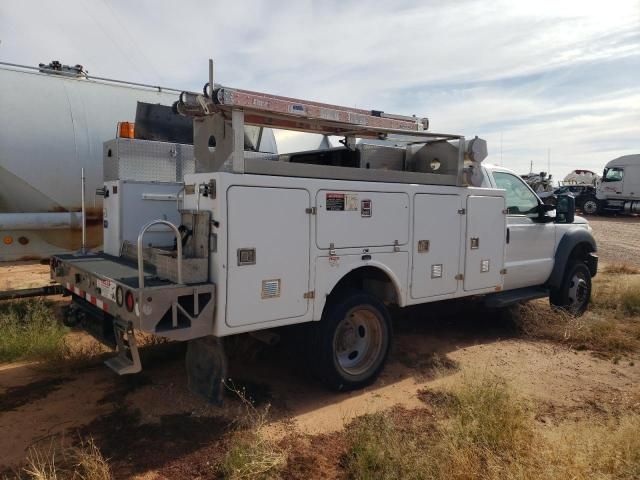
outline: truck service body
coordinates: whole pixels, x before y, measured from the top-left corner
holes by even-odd
[[[373,382],[385,363],[392,332],[387,305],[406,306],[457,298],[482,296],[490,307],[497,308],[521,301],[548,296],[553,304],[579,314],[586,308],[597,267],[596,246],[587,221],[574,216],[573,197],[560,197],[554,218],[527,184],[510,170],[483,164],[487,144],[477,138],[467,142],[464,137],[426,132],[427,120],[352,109],[237,90],[205,88],[204,96],[181,95],[176,111],[194,117],[195,173],[186,175],[175,202],[164,203],[181,225],[162,219],[140,218],[137,244],[124,240],[119,252],[57,256],[52,259],[52,275],[74,296],[68,321],[83,324],[114,340],[120,353],[107,363],[120,374],[141,370],[133,330],[140,330],[173,339],[189,341],[187,367],[190,388],[212,399],[219,398],[224,365],[219,337],[304,323],[308,332],[303,336],[319,377],[333,388],[351,390]],[[246,123],[345,136],[345,148],[283,156],[244,152],[239,134]],[[383,139],[399,134],[417,137],[398,147],[353,142],[354,137]],[[105,183],[110,199],[138,186],[135,182]],[[144,243],[145,232],[162,225],[171,229],[165,238]],[[137,189],[127,208],[134,208],[141,195]]]

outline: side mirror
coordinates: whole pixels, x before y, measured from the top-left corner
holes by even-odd
[[[555,222],[569,224],[574,222],[575,214],[575,198],[571,195],[565,194],[567,195],[560,195],[557,197],[556,210],[556,217]]]

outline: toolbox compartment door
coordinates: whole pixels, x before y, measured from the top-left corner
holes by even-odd
[[[479,196],[471,195],[467,197],[465,255],[464,291],[484,290],[488,289],[501,290],[503,285],[503,275],[506,233],[506,224],[505,201],[504,197],[492,196]]]
[[[304,210],[310,207],[310,193],[303,189],[256,187],[250,186],[233,186],[227,190],[228,230],[227,285],[226,322],[229,326],[236,327],[304,316],[309,309],[309,300],[305,296],[309,289],[309,277],[310,215]]]
[[[350,191],[335,190],[319,190],[316,199],[317,211],[316,230],[316,244],[319,249],[330,249],[333,243],[333,248],[353,248],[381,246],[407,245],[409,237],[409,194],[402,192]]]
[[[414,198],[414,226],[413,265],[411,275],[411,297],[415,299],[455,293],[458,288],[458,281],[456,277],[460,268],[460,247],[463,217],[459,212],[462,207],[462,199],[459,195],[443,194],[417,194]]]

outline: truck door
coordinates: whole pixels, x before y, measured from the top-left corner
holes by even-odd
[[[498,287],[502,288],[502,271],[504,264],[505,230],[506,225],[504,212],[505,202],[504,197],[478,196],[468,196],[467,201],[464,285],[464,291],[471,291]]]
[[[529,187],[518,177],[510,173],[493,171],[493,174],[497,187],[506,190],[507,220],[507,238],[505,266],[507,270],[504,283],[504,288],[509,289],[543,284],[548,278],[554,265],[555,235],[555,224],[537,222],[537,208],[539,201],[537,197]]]
[[[238,186],[233,186],[227,190],[228,228],[228,239],[226,323],[231,326],[241,326],[304,316],[308,312],[309,300],[304,297],[309,288],[309,275],[310,215],[304,211],[310,205],[310,196],[307,190],[296,189]]]
[[[456,292],[458,284],[456,277],[459,272],[460,265],[459,258],[461,233],[463,217],[458,211],[463,208],[461,196],[457,195],[433,194],[417,194],[414,198],[414,223],[413,266],[411,274],[411,298],[415,299],[452,293]]]

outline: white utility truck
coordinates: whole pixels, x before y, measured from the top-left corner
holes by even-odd
[[[615,213],[640,214],[640,154],[634,155],[626,155],[612,160],[606,164],[601,181],[596,190],[596,196],[597,208],[600,213]]]
[[[334,389],[347,390],[370,384],[383,368],[391,342],[392,331],[388,305],[405,306],[480,295],[493,308],[547,296],[553,304],[579,314],[586,309],[597,268],[596,244],[587,221],[574,215],[573,197],[560,197],[554,214],[519,176],[506,169],[481,164],[487,153],[483,139],[428,132],[428,119],[394,115],[215,86],[211,78],[202,95],[182,93],[175,110],[194,119],[195,173],[186,175],[182,188],[170,185],[150,195],[172,195],[165,216],[150,222],[140,215],[137,240],[116,237],[122,244],[102,253],[53,256],[52,275],[73,295],[67,318],[114,340],[119,354],[106,362],[120,374],[140,372],[141,366],[133,332],[137,330],[188,343],[187,369],[190,388],[214,400],[219,398],[225,366],[220,337],[264,330],[305,323],[307,348],[319,377]],[[343,136],[345,147],[279,155],[244,150],[244,124]],[[141,195],[139,182],[105,183],[105,219],[117,223],[123,212],[129,212],[127,223],[136,218],[136,205]],[[154,242],[147,242],[146,231],[155,230]],[[170,237],[158,227],[170,228]]]

